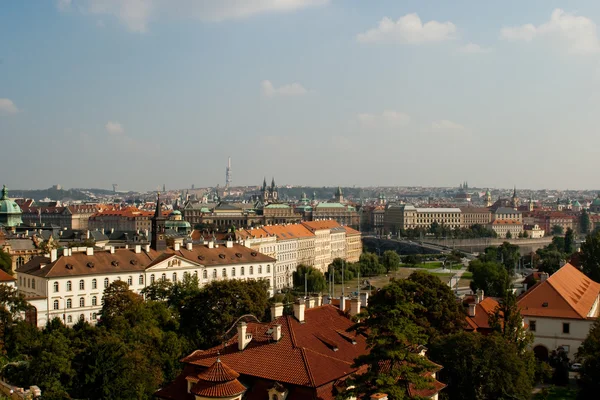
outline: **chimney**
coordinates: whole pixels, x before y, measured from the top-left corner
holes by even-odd
[[[193,249],[193,243],[191,242],[187,242],[186,244],[186,248],[188,251],[192,251]]]
[[[281,339],[282,335],[282,326],[279,324],[277,324],[273,326],[272,338],[274,341],[278,341]]]
[[[144,232],[145,237],[148,237],[149,235],[149,230],[147,229],[145,229]]]
[[[135,252],[136,254],[140,254],[141,252],[141,245],[135,245]]]
[[[476,291],[476,303],[474,304],[478,304],[483,301],[484,297],[484,291],[481,289],[480,289]]]
[[[145,245],[145,252],[148,253],[149,253],[151,248],[150,244],[146,244],[148,245]]]
[[[58,257],[57,253],[57,249],[52,249],[50,252],[50,262],[54,262],[56,261]]]
[[[115,254],[115,248],[114,246],[110,246],[110,254]]]
[[[542,282],[546,281],[549,277],[549,274],[545,272],[544,272],[540,274],[540,281]]]
[[[476,311],[476,307],[477,303],[469,303],[468,306],[468,316],[471,317],[475,317]]]
[[[301,323],[305,322],[304,318],[305,310],[305,300],[301,298],[300,298],[295,301],[295,302],[293,306],[294,317]]]
[[[341,295],[343,296],[340,297],[339,308],[341,311],[345,311],[345,300],[346,300],[345,296]]]
[[[358,298],[354,298],[350,300],[350,315],[351,317],[359,314],[360,313],[361,303],[360,299]]]
[[[252,335],[251,333],[247,333],[247,326],[246,322],[241,321],[243,322],[238,323],[237,327],[238,339],[238,349],[241,351],[245,349],[252,339]]]
[[[86,239],[90,239],[90,231],[88,230],[86,230]]]
[[[179,251],[180,249],[180,244],[178,243],[174,243],[174,251]]]
[[[316,307],[315,306],[315,298],[311,296],[308,297],[308,302],[307,307],[308,309]]]
[[[214,242],[211,240],[212,241],[208,242],[208,247],[209,249],[213,249],[214,247]]]
[[[323,304],[323,299],[322,294],[320,294],[316,296],[316,305],[314,306],[319,307]]]
[[[365,293],[360,293],[361,306],[362,305],[365,307],[369,306],[368,305],[368,299],[369,295],[368,292],[363,292]]]
[[[63,250],[63,256],[69,256],[69,248],[65,247]]]
[[[227,240],[226,244],[226,248],[233,248],[233,241],[231,240]]]
[[[273,321],[278,318],[282,316],[283,314],[284,307],[282,303],[278,302],[279,303],[274,303],[271,307],[271,321]]]
[[[104,228],[102,228],[101,231],[102,234],[106,233],[105,232]]]
[[[111,234],[115,233],[114,232],[114,228],[111,228],[110,231]]]
[[[86,250],[86,255],[89,256],[93,256],[94,254],[94,248],[92,247],[87,247]]]
[[[388,395],[383,393],[377,393],[370,396],[370,400],[388,400]]]

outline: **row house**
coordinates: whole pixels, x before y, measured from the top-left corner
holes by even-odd
[[[525,219],[528,225],[538,225],[540,229],[544,230],[547,234],[551,232],[554,226],[559,226],[565,231],[568,229],[573,229],[574,231],[578,231],[578,217],[571,213],[555,211],[550,211],[546,212],[540,211],[525,214],[524,221]]]
[[[275,265],[274,280],[275,289],[280,290],[284,288],[293,286],[293,274],[296,270],[298,263],[298,239],[295,235],[291,233],[292,225],[273,225],[262,227],[266,232],[277,237],[276,247],[277,255],[277,260]]]
[[[83,204],[79,205],[59,206],[46,207],[33,205],[22,208],[22,220],[24,225],[35,226],[48,226],[53,225],[62,228],[77,230],[82,230],[89,229],[88,221],[90,217],[101,210],[106,208],[106,205],[94,204]]]
[[[152,218],[155,212],[142,210],[135,207],[129,207],[124,209],[108,210],[97,212],[89,218],[89,229],[103,231],[152,231]],[[163,211],[164,217],[169,215],[169,211]]]
[[[361,233],[347,226],[344,226],[345,231],[346,249],[346,254],[345,259],[349,262],[358,262],[362,253],[362,242]]]

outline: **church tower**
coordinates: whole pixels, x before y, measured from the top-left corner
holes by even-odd
[[[516,186],[515,186],[511,200],[511,204],[512,206],[515,210],[519,207],[520,203],[520,199],[518,198],[516,190]]]
[[[486,192],[485,197],[486,207],[491,207],[493,203],[492,200],[492,196],[490,191],[489,188]]]
[[[273,202],[277,202],[278,200],[278,190],[273,177],[272,180],[270,191],[271,198]]]
[[[154,216],[151,220],[152,224],[152,235],[151,246],[154,250],[159,251],[163,251],[167,249],[165,234],[165,226],[166,218],[162,214],[162,205],[163,205],[160,201],[160,193],[157,197],[157,202]]]
[[[336,202],[341,203],[343,203],[344,199],[342,190],[340,186],[339,185],[335,193],[335,198]]]

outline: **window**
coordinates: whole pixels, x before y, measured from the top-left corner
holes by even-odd
[[[97,279],[93,279],[92,282],[92,289],[97,289]]]
[[[140,285],[143,285],[144,281],[144,279],[143,275],[140,275],[138,281]]]
[[[152,283],[156,282],[155,281],[155,276],[153,273],[150,277],[151,284]]]
[[[161,278],[164,282],[166,279],[166,273],[163,273],[161,277]]]
[[[270,265],[267,265],[267,273],[270,273],[271,271]]]
[[[253,266],[250,266],[249,269],[249,274],[252,275],[253,275]]]
[[[70,309],[71,307],[72,309],[72,301],[71,299],[67,299],[66,304],[66,308]]]
[[[227,273],[226,268],[223,268],[222,271],[222,277],[227,277]]]
[[[128,285],[131,286],[133,284],[133,280],[132,276],[129,276],[127,280]]]
[[[258,268],[258,274],[262,274],[262,265],[259,265]]]
[[[92,306],[97,306],[97,297],[95,296],[93,296],[91,300],[92,302]]]
[[[177,273],[173,273],[172,276],[172,278],[173,282],[177,282]]]
[[[233,267],[231,272],[231,276],[234,277],[235,277],[236,273],[235,267]]]
[[[203,279],[207,279],[207,271],[205,270],[203,270]]]
[[[72,323],[72,317],[70,314],[67,318],[67,322],[70,323]]]
[[[240,275],[243,276],[245,275],[245,268],[242,266],[241,268]]]
[[[104,280],[104,288],[107,288],[109,285],[109,280],[110,279],[106,278]]]
[[[79,290],[83,290],[85,289],[85,285],[84,280],[80,280],[79,283]]]
[[[565,334],[569,334],[570,332],[570,323],[563,323],[562,326],[562,332]]]
[[[31,285],[32,283],[31,288],[33,289],[37,288],[35,286],[35,279],[32,279]]]
[[[71,291],[72,289],[72,285],[71,281],[67,281],[66,288],[67,286],[67,291]]]
[[[212,276],[213,278],[217,278],[217,273],[216,269],[213,269],[213,273]]]
[[[79,319],[81,321],[85,321],[85,317],[84,314],[80,314]]]
[[[536,330],[536,321],[532,320],[530,321],[529,322],[529,330],[533,332],[537,331]]]
[[[79,301],[79,306],[81,307],[85,307],[85,298],[81,297]]]
[[[97,314],[96,313],[92,313],[92,320],[96,320],[97,318]]]
[[[59,302],[58,300],[54,300],[53,304],[53,308],[54,310],[58,310],[59,308]]]

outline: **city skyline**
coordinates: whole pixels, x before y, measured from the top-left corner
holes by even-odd
[[[465,176],[482,187],[578,190],[595,186],[587,177],[600,166],[594,151],[600,140],[593,132],[597,124],[600,41],[597,30],[600,4],[587,0],[566,5],[556,1],[504,2],[500,4],[393,1],[372,2],[323,0],[249,1],[161,1],[60,0],[35,3],[5,2],[0,7],[0,85],[0,136],[4,142],[5,176],[2,183],[14,189],[45,188],[58,182],[66,187],[110,189],[115,181],[121,190],[150,190],[164,183],[177,188],[225,186],[224,171],[231,155],[232,186],[259,185],[264,177],[295,186],[390,187],[397,186],[452,187]]]

